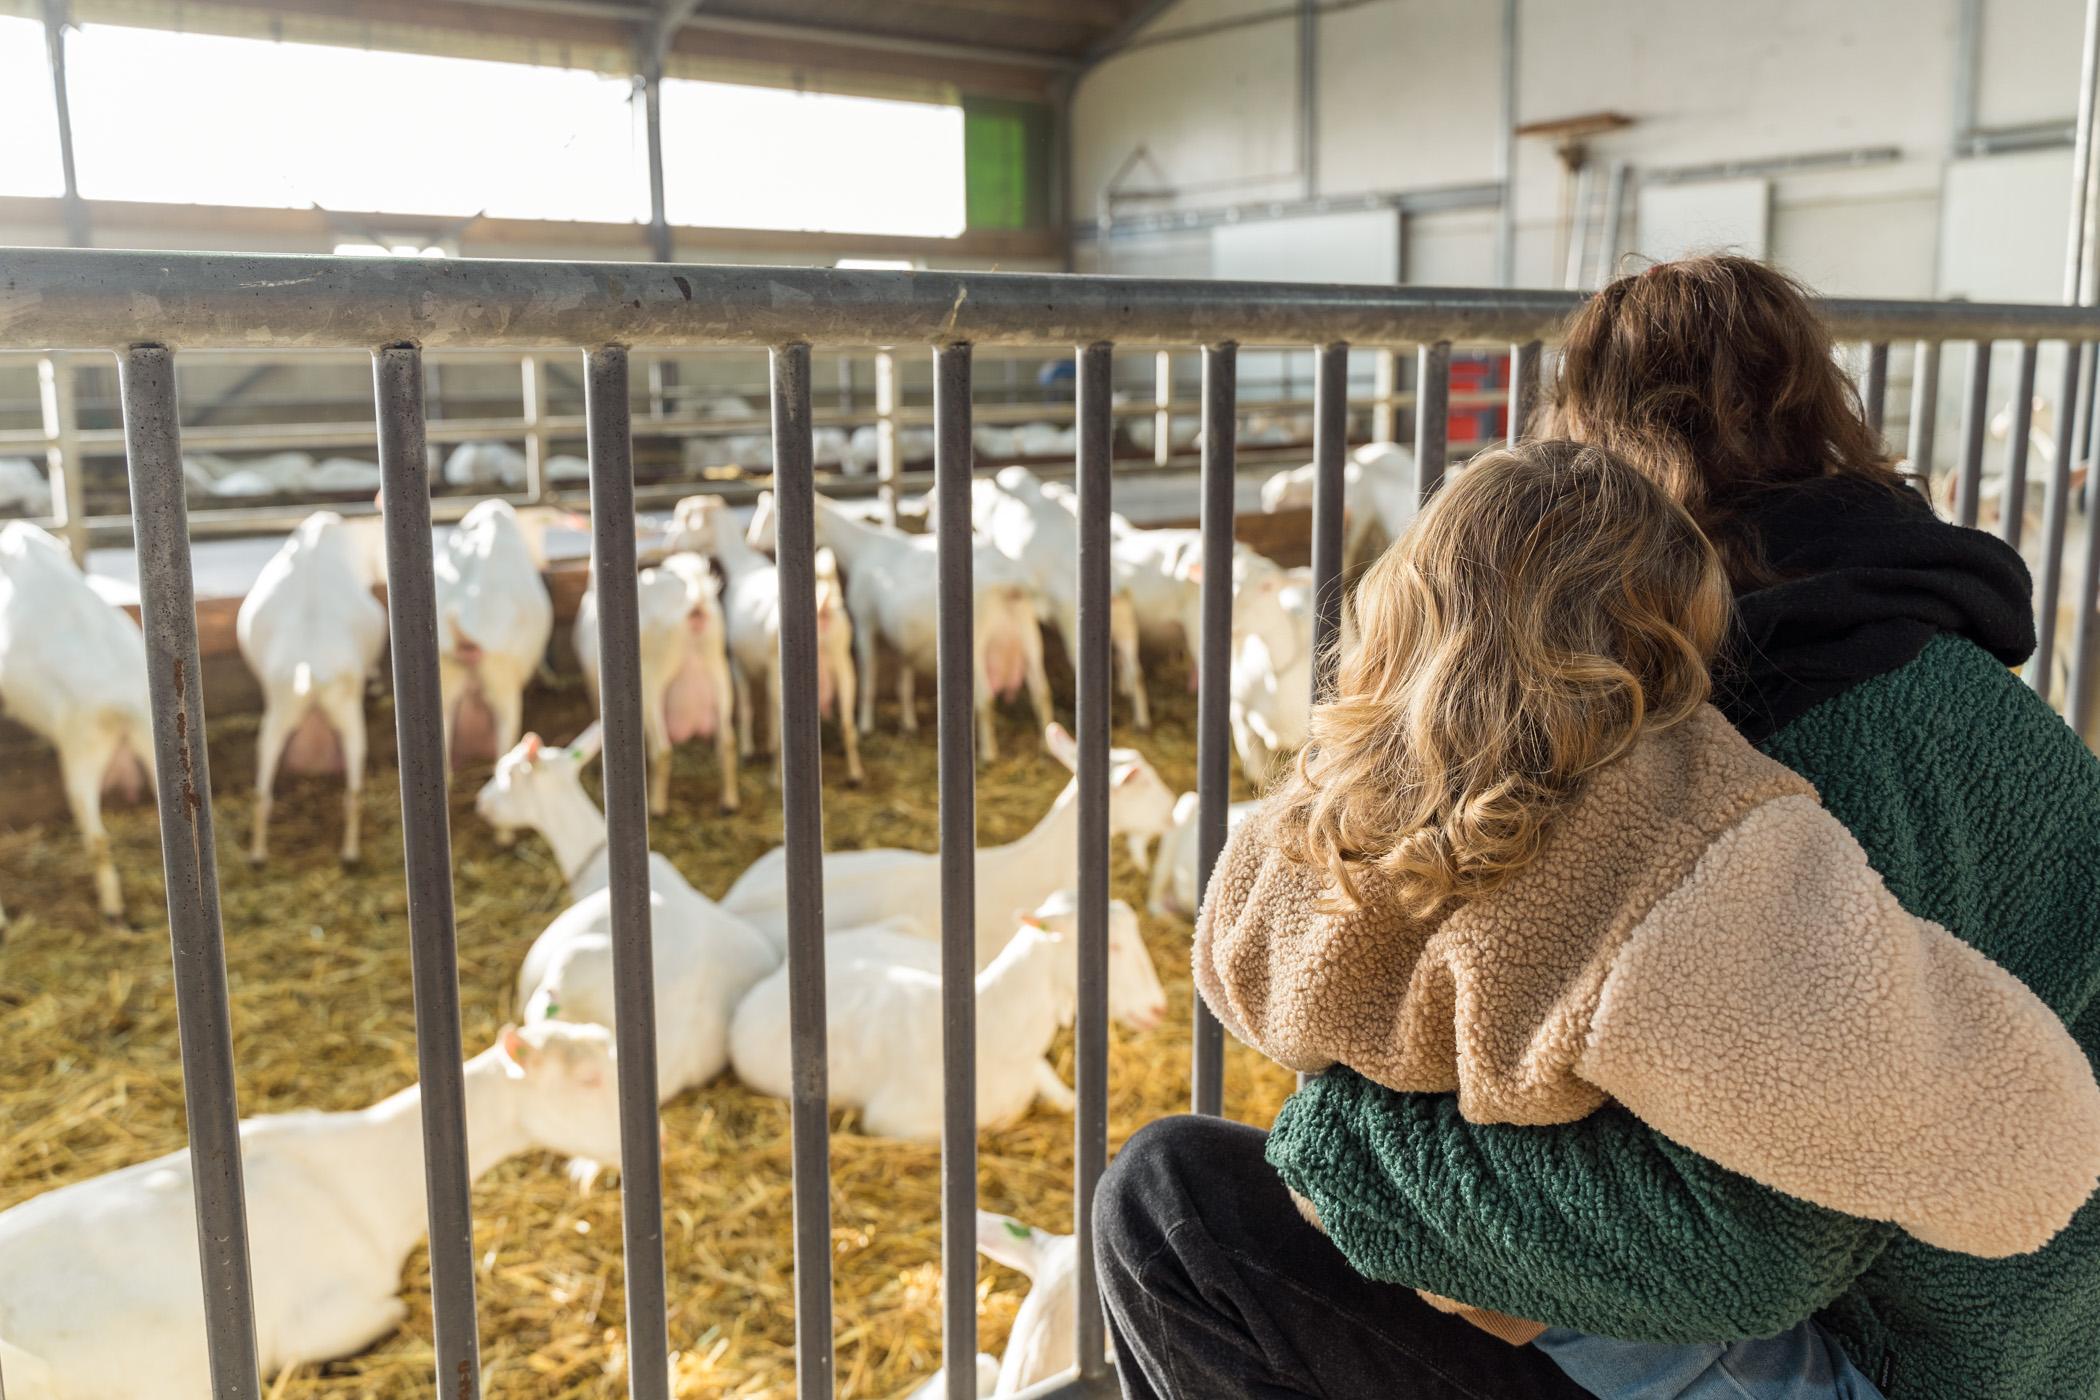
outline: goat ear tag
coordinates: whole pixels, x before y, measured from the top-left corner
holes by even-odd
[[[1004,1228],[1009,1235],[1018,1240],[1027,1240],[1032,1238],[1033,1228],[1016,1220],[1008,1219],[1003,1222]]]

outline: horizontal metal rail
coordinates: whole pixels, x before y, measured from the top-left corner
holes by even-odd
[[[1086,343],[1308,345],[1341,338],[1369,348],[1427,343],[1496,344],[1554,338],[1584,297],[1571,292],[1382,287],[1028,274],[908,272],[770,267],[14,249],[0,268],[0,349],[115,349],[145,334],[182,349],[363,348],[410,338],[425,348],[567,349],[615,341],[641,347],[773,346],[795,340],[841,346],[945,343],[1067,345]],[[2013,304],[1827,299],[1820,306],[1833,334],[1849,340],[2061,339],[2100,336],[2100,308]]]
[[[1237,394],[1242,343],[1288,343],[1314,360],[1314,698],[1331,677],[1340,628],[1348,365],[1352,347],[1378,351],[1383,412],[1400,398],[1397,350],[1415,353],[1416,492],[1437,490],[1450,447],[1452,345],[1491,342],[1513,354],[1506,402],[1512,435],[1540,394],[1542,354],[1578,298],[1564,294],[1124,281],[1092,278],[29,251],[0,270],[0,348],[119,348],[159,767],[162,833],[214,1389],[222,1396],[258,1393],[224,957],[218,918],[173,355],[167,345],[366,346],[372,353],[383,480],[437,1364],[444,1394],[473,1395],[479,1379],[421,360],[425,344],[584,352],[601,666],[619,1074],[628,1376],[631,1394],[660,1397],[668,1388],[628,345],[766,345],[771,357],[771,466],[778,514],[797,1387],[801,1400],[831,1396],[834,1387],[811,343],[925,344],[933,350],[945,1093],[942,1155],[945,1354],[955,1362],[947,1394],[964,1395],[975,1349],[975,734],[969,529],[974,342],[1056,346],[1076,354],[1078,644],[1074,660],[1080,757],[1075,1197],[1083,1242],[1087,1207],[1107,1158],[1111,429],[1117,415],[1171,413],[1170,384],[1149,404],[1118,410],[1110,401],[1112,354],[1121,345],[1200,346],[1202,633],[1198,652],[1198,869],[1207,874],[1224,840],[1231,765],[1228,713],[1238,423],[1255,408]],[[2094,434],[2094,359],[2075,352],[2100,333],[2100,312],[2064,308],[1827,301],[1821,305],[1844,335],[1869,338],[1865,408],[1878,426],[1889,390],[1887,342],[1921,344],[1910,433],[1914,462],[1928,470],[1938,415],[1937,364],[1943,342],[1975,341],[1968,364],[1957,487],[1964,518],[1980,518],[1991,342],[2018,339],[2023,398],[2031,390],[2039,341],[2067,341],[2066,428],[2050,465],[2040,603],[2052,624],[2063,574],[2076,572],[2069,681],[2073,710],[2091,698],[2100,511],[2082,523],[2080,566],[2065,566],[2078,447]],[[1075,1373],[1030,1394],[1104,1400],[1115,1393],[1092,1258],[1081,1249]],[[1222,1030],[1198,1005],[1192,1030],[1192,1103],[1200,1113],[1226,1103]],[[2008,447],[2015,489],[2026,472],[2025,414]]]

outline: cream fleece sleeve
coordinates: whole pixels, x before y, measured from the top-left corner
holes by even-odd
[[[2100,1091],[2086,1058],[2055,1015],[2021,982],[1938,925],[1909,916],[1889,893],[1850,834],[1812,799],[1795,795],[1763,804],[1711,846],[1688,878],[1638,924],[1606,979],[1578,1072],[1667,1137],[1763,1184],[1844,1213],[1893,1223],[1934,1246],[1992,1258],[2037,1250],[2062,1228],[2100,1182]]]

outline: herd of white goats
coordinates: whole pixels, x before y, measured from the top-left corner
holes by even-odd
[[[532,1147],[591,1163],[619,1160],[605,823],[580,778],[599,748],[596,724],[565,746],[523,732],[523,694],[547,653],[554,617],[542,570],[555,511],[485,500],[442,539],[435,557],[445,735],[450,757],[497,759],[475,806],[503,834],[532,827],[547,841],[573,900],[531,945],[517,976],[517,1025],[465,1067],[473,1174]],[[56,1189],[0,1214],[0,1375],[14,1400],[207,1394],[188,1153]],[[265,1116],[242,1124],[260,1353],[266,1371],[361,1350],[400,1322],[399,1274],[424,1225],[417,1089],[361,1111]],[[644,706],[652,808],[666,811],[672,745],[706,739],[720,755],[720,805],[736,807],[739,763],[763,749],[756,725],[781,703],[771,497],[741,522],[713,496],[681,502],[640,585]],[[385,646],[384,543],[375,519],[311,515],[264,568],[238,613],[237,640],[263,691],[251,859],[266,860],[271,787],[280,768],[342,775],[344,859],[358,856],[358,793],[366,758],[364,703]],[[92,588],[55,538],[18,521],[0,531],[0,703],[56,747],[106,916],[122,917],[121,892],[98,810],[104,788],[153,781],[143,642],[137,624]],[[937,856],[911,850],[832,852],[824,863],[830,1093],[870,1134],[932,1140],[941,1122]],[[718,903],[698,893],[663,855],[649,858],[660,1086],[665,1099],[730,1070],[758,1093],[790,1094],[784,856],[778,848],[753,864]],[[982,1126],[1010,1123],[1038,1101],[1069,1110],[1073,1096],[1044,1057],[1076,1006],[1077,779],[1024,837],[977,851],[977,1111]],[[1076,637],[1075,497],[1020,467],[974,483],[976,683],[982,752],[994,752],[989,707],[1027,692],[1050,754],[1071,768],[1077,749],[1051,715],[1041,628]],[[819,707],[840,723],[850,783],[862,777],[855,735],[872,725],[877,643],[893,657],[901,726],[915,729],[914,686],[934,665],[935,537],[888,529],[818,499]],[[1311,684],[1311,579],[1241,547],[1234,571],[1233,733],[1250,779],[1303,739]],[[1144,529],[1113,519],[1113,660],[1133,728],[1150,727],[1140,655],[1196,637],[1203,578],[1197,531]],[[1037,1280],[1003,1363],[982,1363],[984,1393],[1009,1393],[1070,1363],[1070,1241],[987,1215],[984,1248]],[[1153,907],[1187,916],[1196,905],[1195,795],[1176,796],[1137,750],[1111,750],[1110,826],[1152,870]],[[1131,908],[1117,900],[1110,917],[1109,1011],[1136,1031],[1158,1024],[1167,999]],[[1357,454],[1352,544],[1360,553],[1411,516],[1411,454],[1386,444]],[[595,696],[596,607],[588,592],[576,618],[576,648]],[[1310,477],[1293,471],[1269,483],[1272,507],[1305,497]]]

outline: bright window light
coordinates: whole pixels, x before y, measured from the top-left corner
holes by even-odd
[[[0,17],[0,196],[49,197],[63,194],[63,176],[42,23],[13,17]]]
[[[838,269],[853,270],[914,271],[917,264],[910,260],[898,259],[844,258],[838,260],[835,265]]]
[[[232,205],[627,222],[646,218],[647,188],[628,81],[577,70],[88,24],[69,41],[69,90],[81,191],[89,198]]]
[[[960,107],[797,92],[669,79],[662,87],[667,214],[673,224],[946,237],[960,235],[965,224],[963,119]]]
[[[447,255],[444,248],[409,242],[389,245],[369,242],[344,242],[335,245],[333,251],[337,256],[368,256],[442,258]]]

